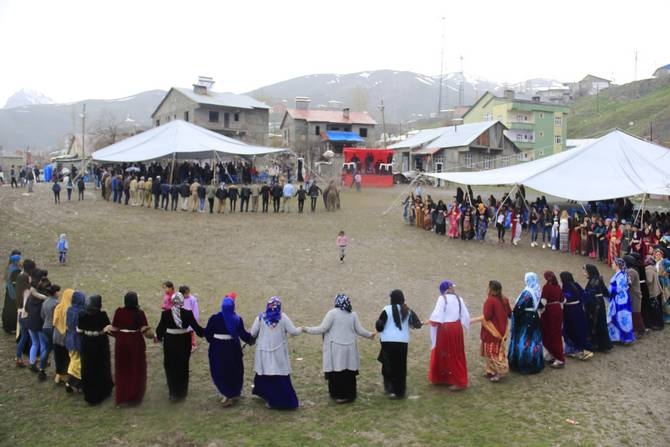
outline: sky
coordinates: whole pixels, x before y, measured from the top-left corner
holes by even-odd
[[[657,67],[670,63],[667,26],[670,9],[669,0],[640,0],[623,4],[598,0],[531,1],[527,0],[412,1],[340,0],[333,2],[296,1],[220,0],[0,0],[0,108],[9,96],[22,88],[40,91],[57,102],[121,98],[148,90],[191,86],[199,75],[214,77],[214,90],[241,93],[300,76],[321,73],[353,73],[381,69],[404,70],[430,75],[463,70],[466,75],[503,83],[514,83],[537,77],[550,78],[565,82],[577,81],[589,73],[621,84],[649,77]]]

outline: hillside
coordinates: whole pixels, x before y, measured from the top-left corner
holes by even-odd
[[[602,91],[596,96],[585,97],[575,100],[571,108],[571,115],[568,121],[568,138],[582,138],[597,137],[614,128],[618,128],[638,136],[648,139],[653,131],[653,140],[670,148],[670,77],[665,78],[642,80],[620,86],[616,86]]]
[[[113,119],[121,122],[129,116],[136,121],[139,126],[150,127],[152,123],[150,116],[166,93],[160,89],[137,94],[129,97],[111,100],[89,100],[66,104],[37,104],[11,108],[0,109],[0,146],[11,150],[30,147],[39,151],[63,149],[66,135],[73,133],[81,133],[81,116],[82,106],[85,102],[87,109],[86,118],[86,126],[87,132],[92,131],[101,119]]]

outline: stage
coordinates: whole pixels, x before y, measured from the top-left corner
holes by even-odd
[[[362,174],[361,187],[364,188],[378,188],[393,187],[393,175],[384,175],[366,174]],[[344,183],[344,187],[351,187],[353,179],[353,175],[349,174],[345,174],[343,177]]]

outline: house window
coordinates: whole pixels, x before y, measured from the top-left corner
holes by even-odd
[[[228,112],[224,112],[224,127],[227,128],[229,127],[230,123],[230,115]]]
[[[349,132],[351,131],[351,126],[344,126],[344,131]]]
[[[464,163],[465,167],[471,168],[472,166],[473,161],[472,158],[472,153],[466,153],[464,156]]]
[[[184,114],[184,121],[188,122],[189,120],[189,111],[185,111]]]
[[[485,132],[478,137],[476,141],[476,145],[481,146],[489,146],[489,133],[487,132]]]
[[[320,126],[315,126],[315,136],[320,136]]]
[[[555,127],[562,127],[562,116],[555,116],[554,119],[554,123]]]
[[[173,120],[176,120],[177,119],[177,115],[175,113],[173,116]]]
[[[542,112],[539,113],[539,118],[542,119],[544,118],[544,113]]]
[[[483,168],[486,169],[491,169],[492,165],[492,157],[490,156],[485,156],[483,162]]]
[[[491,121],[493,120],[493,116],[491,112],[485,112],[484,114],[483,121]]]
[[[538,151],[537,154],[538,157],[542,157],[544,156],[544,152],[542,151]]]
[[[560,135],[556,135],[558,136],[555,136],[555,144],[561,144],[561,142],[562,140]]]
[[[234,113],[234,121],[237,122],[239,121],[239,113]]]
[[[158,127],[160,126],[160,119],[157,119],[155,122],[155,126]]]
[[[217,111],[209,111],[209,122],[212,123],[218,123],[219,121],[219,112]]]
[[[521,134],[516,134],[516,141],[519,142],[523,142],[523,135]]]
[[[366,128],[360,128],[359,131],[359,136],[363,138],[367,138],[368,134],[368,129]]]
[[[542,131],[539,132],[539,137],[544,137],[544,132]]]
[[[501,159],[501,161],[502,167],[506,167],[510,165],[510,157],[508,156],[503,156]]]

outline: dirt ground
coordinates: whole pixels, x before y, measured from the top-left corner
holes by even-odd
[[[520,246],[495,244],[493,230],[486,242],[451,240],[404,224],[398,198],[407,194],[407,188],[342,190],[342,210],[328,214],[320,201],[317,212],[298,214],[295,202],[290,213],[279,214],[174,212],[111,204],[100,199],[97,191],[87,191],[85,201],[68,203],[63,190],[60,205],[54,205],[49,185],[38,184],[34,193],[0,187],[0,256],[4,258],[15,247],[47,269],[53,282],[103,296],[103,306],[111,316],[127,290],[136,290],[150,321],[157,324],[164,279],[189,286],[199,298],[202,324],[218,310],[221,297],[230,290],[238,291],[237,310],[248,327],[272,294],[282,296],[284,310],[298,326],[318,325],[338,292],[347,292],[365,327],[371,330],[392,289],[403,289],[409,305],[423,318],[430,316],[441,279],[451,278],[473,316],[480,314],[489,279],[500,280],[505,294],[513,301],[523,286],[523,273],[570,270],[583,285],[581,270],[586,258],[531,247],[525,232]],[[191,389],[187,401],[177,406],[168,404],[160,345],[148,345],[148,391],[142,406],[116,410],[112,399],[93,409],[76,396],[67,396],[51,382],[39,383],[30,372],[13,368],[13,337],[0,336],[0,357],[6,366],[0,386],[0,445],[39,444],[68,445],[74,429],[88,445],[427,445],[631,445],[665,446],[670,444],[670,404],[668,346],[670,330],[651,334],[630,347],[616,347],[609,355],[598,354],[586,363],[571,359],[563,370],[547,370],[533,377],[513,374],[495,386],[481,377],[484,362],[479,356],[479,326],[473,326],[466,336],[470,388],[458,394],[428,384],[426,377],[430,345],[428,328],[412,332],[409,356],[408,399],[392,402],[383,396],[378,361],[379,342],[360,339],[361,364],[358,400],[349,407],[330,403],[321,372],[321,338],[303,335],[290,340],[294,382],[302,407],[295,412],[272,412],[246,397],[233,409],[221,409],[208,372],[206,341],[202,340],[191,362]],[[68,265],[60,268],[55,247],[59,233],[67,233],[71,244]],[[345,262],[340,264],[335,239],[339,230],[346,232],[350,241]],[[248,398],[253,368],[253,348],[245,348],[245,394]],[[436,199],[450,199],[454,190],[423,188]],[[502,194],[502,190],[475,190],[475,195]],[[612,272],[603,265],[597,265],[607,281]],[[37,425],[54,428],[35,431]],[[63,418],[72,424],[67,430]]]

